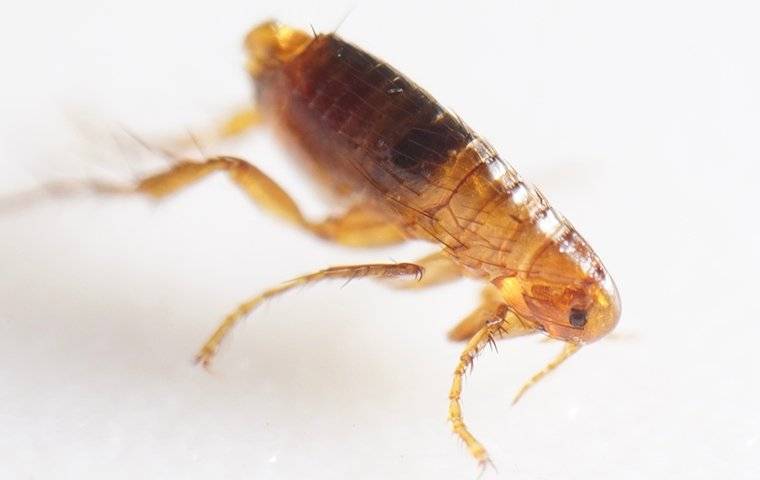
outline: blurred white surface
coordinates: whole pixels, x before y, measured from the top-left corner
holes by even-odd
[[[349,11],[340,34],[392,63],[456,111],[545,193],[591,242],[616,279],[625,305],[618,336],[588,347],[511,409],[508,405],[517,387],[561,348],[534,338],[507,342],[482,357],[464,387],[464,418],[490,451],[499,471],[487,470],[485,478],[536,479],[760,479],[760,307],[757,302],[760,232],[757,219],[760,112],[757,7],[755,2],[561,2],[439,3],[433,8],[406,2],[105,2],[18,2],[0,17],[0,192],[9,193],[48,179],[106,173],[127,178],[133,153],[83,132],[82,123],[108,134],[123,126],[147,138],[202,127],[251,97],[239,42],[250,26],[270,16],[307,29],[332,30]],[[445,422],[449,382],[461,346],[446,342],[444,332],[477,303],[478,287],[470,281],[415,293],[391,292],[372,282],[318,285],[269,303],[236,332],[209,374],[191,364],[192,355],[223,314],[253,292],[294,275],[329,265],[360,261],[410,260],[431,248],[423,245],[376,251],[346,250],[316,241],[260,213],[221,177],[215,177],[157,206],[142,199],[81,199],[50,203],[0,217],[0,478],[384,478],[475,478],[476,468]],[[208,150],[243,155],[280,180],[315,216],[326,212],[308,182],[265,131],[243,141]]]

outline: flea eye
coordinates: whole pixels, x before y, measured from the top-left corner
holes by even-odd
[[[570,324],[574,327],[578,327],[579,328],[585,326],[587,321],[586,312],[585,310],[577,309],[574,308],[570,310],[569,319]]]

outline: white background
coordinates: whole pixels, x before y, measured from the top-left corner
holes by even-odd
[[[248,28],[270,16],[306,29],[333,30],[394,64],[457,112],[546,194],[591,242],[617,280],[625,311],[616,335],[588,347],[511,409],[508,405],[517,387],[561,347],[532,338],[505,342],[481,357],[464,390],[464,417],[489,450],[499,471],[487,470],[485,478],[536,479],[760,479],[760,349],[758,179],[760,116],[759,13],[753,2],[608,1],[471,3],[353,2],[103,2],[74,0],[65,2],[15,2],[0,14],[0,193],[11,193],[53,178],[92,176],[129,179],[132,169],[161,165],[123,137],[122,125],[147,139],[206,127],[251,97],[240,44]],[[334,264],[412,259],[432,248],[421,244],[386,250],[347,250],[315,240],[259,212],[219,175],[157,206],[141,198],[84,198],[52,202],[0,215],[0,478],[237,478],[274,479],[333,478],[475,478],[478,469],[446,425],[447,391],[461,346],[447,342],[444,332],[477,304],[479,286],[470,281],[413,293],[392,292],[373,282],[325,283],[271,302],[238,330],[208,374],[190,363],[193,354],[225,312],[256,291],[294,275]],[[236,153],[250,159],[285,185],[314,217],[330,211],[265,130],[245,141],[207,147],[207,153]]]

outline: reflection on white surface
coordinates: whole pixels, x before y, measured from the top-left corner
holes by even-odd
[[[757,201],[760,66],[757,60],[756,6],[746,1],[702,6],[680,1],[621,3],[583,0],[476,6],[440,5],[435,10],[409,3],[359,4],[340,28],[341,35],[388,59],[458,113],[508,158],[526,181],[539,185],[598,252],[619,286],[625,309],[616,335],[586,348],[512,408],[507,407],[516,389],[562,347],[530,338],[500,343],[498,353],[486,350],[465,382],[462,411],[469,426],[489,449],[499,472],[487,471],[484,478],[535,479],[760,479],[760,399],[757,286],[760,229],[745,219]],[[232,336],[209,374],[191,364],[192,355],[226,312],[258,290],[292,276],[329,265],[366,261],[410,260],[431,250],[420,244],[378,251],[347,250],[324,244],[280,224],[249,205],[224,177],[218,175],[159,205],[140,199],[77,199],[0,217],[0,478],[394,478],[474,478],[478,470],[446,425],[447,392],[461,345],[447,343],[444,333],[476,305],[480,288],[469,281],[420,292],[395,292],[373,282],[327,283],[288,294],[259,310]],[[330,30],[350,7],[341,2],[186,4],[135,2],[105,5],[85,0],[30,7],[19,4],[0,18],[0,55],[5,64],[0,100],[0,193],[20,188],[49,177],[103,174],[130,179],[131,146],[95,148],[106,155],[83,155],[90,134],[72,134],[72,118],[125,126],[146,138],[202,125],[250,97],[240,44],[247,27],[271,15],[297,25]],[[224,147],[224,151],[249,158],[295,193],[310,215],[327,213],[308,183],[266,133]]]

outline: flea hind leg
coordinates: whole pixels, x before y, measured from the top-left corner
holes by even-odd
[[[390,223],[387,218],[368,205],[364,204],[355,204],[341,214],[331,216],[319,222],[307,222],[306,228],[321,238],[327,239],[343,245],[357,247],[368,247],[399,244],[407,239],[402,230],[394,224]]]
[[[241,108],[229,115],[227,119],[221,123],[217,130],[217,137],[223,139],[241,135],[248,132],[262,123],[262,116],[259,110],[252,106]]]
[[[472,367],[474,359],[487,344],[495,344],[496,339],[509,338],[534,332],[533,328],[525,325],[515,314],[511,312],[506,304],[485,301],[480,310],[475,310],[479,317],[486,319],[482,326],[469,340],[459,359],[457,366],[454,372],[454,377],[449,394],[449,405],[448,418],[451,423],[453,431],[463,440],[471,455],[483,466],[490,461],[486,450],[483,446],[471,433],[465,423],[462,415],[461,400],[463,377],[468,368]]]
[[[368,264],[332,267],[292,279],[262,292],[239,305],[235,310],[228,314],[202,347],[196,357],[196,362],[208,366],[219,348],[220,344],[234,326],[244,317],[250,313],[265,300],[278,296],[294,288],[327,279],[345,279],[349,280],[367,277],[383,277],[388,278],[406,276],[421,278],[423,273],[422,267],[411,263],[398,263],[396,264]]]
[[[194,131],[190,132],[186,135],[169,137],[158,141],[164,151],[182,151],[190,149],[213,145],[232,138],[241,136],[251,131],[262,124],[263,119],[260,111],[253,106],[241,107],[231,113],[214,127],[199,131]]]
[[[141,181],[136,189],[157,198],[163,197],[217,170],[226,170],[231,179],[235,183],[257,204],[265,210],[320,237],[348,246],[375,246],[399,243],[405,240],[403,232],[366,205],[355,205],[342,214],[329,217],[322,221],[313,222],[305,218],[295,201],[283,188],[254,165],[235,157],[216,157],[200,163],[192,162],[181,162],[167,171]]]
[[[231,180],[255,203],[268,212],[325,239],[352,246],[373,246],[399,243],[406,239],[400,229],[383,219],[368,206],[358,205],[348,210],[345,214],[314,222],[305,218],[295,201],[282,187],[254,165],[237,157],[219,156],[200,161],[178,161],[162,172],[139,180],[134,185],[119,185],[98,181],[86,181],[64,182],[48,185],[25,193],[0,200],[0,209],[25,205],[43,198],[69,196],[80,193],[109,194],[120,194],[141,193],[156,199],[162,199],[218,171],[226,172]]]

